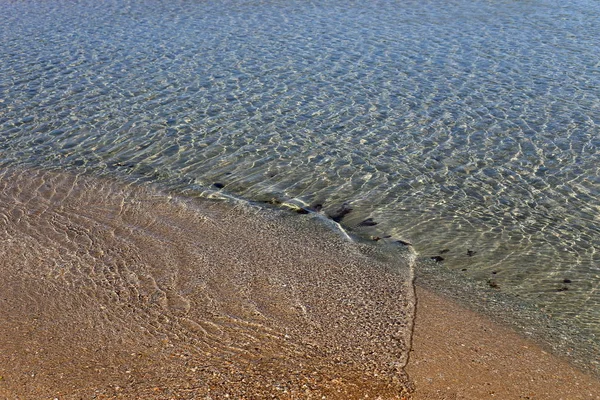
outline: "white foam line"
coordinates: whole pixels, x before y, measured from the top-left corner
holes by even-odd
[[[348,241],[354,243],[354,241],[345,229],[338,223],[332,220],[325,215],[308,209],[308,204],[298,199],[291,199],[280,204],[283,206],[294,210],[302,208],[309,212],[310,215],[331,226],[332,226],[334,231],[338,231],[343,238]],[[246,205],[252,205],[257,203],[227,193],[208,190],[201,195],[212,199],[225,199]]]

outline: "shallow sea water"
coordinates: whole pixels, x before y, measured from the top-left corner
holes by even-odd
[[[438,266],[536,304],[543,312],[578,329],[591,343],[600,335],[600,170],[600,26],[600,4],[590,1],[434,1],[318,2],[294,1],[58,1],[0,1],[0,162],[6,166],[35,166],[159,184],[162,188],[191,196],[210,194],[214,182],[223,184],[223,192],[255,201],[281,202],[305,206],[323,205],[323,214],[331,214],[346,202],[353,210],[341,223],[364,237],[388,235],[411,243],[423,258],[443,256]],[[369,217],[378,225],[358,226]]]
[[[344,399],[373,398],[400,399],[410,385],[403,368],[408,361],[415,307],[413,280],[414,252],[396,244],[353,243],[331,230],[326,220],[315,214],[298,215],[282,209],[270,209],[242,202],[177,197],[148,187],[70,173],[5,168],[0,175],[0,322],[0,397],[5,398],[47,399],[138,398],[218,399],[313,398]]]

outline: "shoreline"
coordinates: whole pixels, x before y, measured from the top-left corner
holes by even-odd
[[[532,341],[523,337],[512,329],[492,321],[486,316],[467,309],[452,300],[421,286],[417,285],[417,311],[409,360],[405,369],[414,389],[412,393],[398,399],[428,400],[481,399],[546,399],[551,400],[600,399],[600,381],[578,369],[566,360],[549,353]],[[186,391],[181,391],[181,382],[177,382],[177,386],[170,389],[163,385],[143,387],[114,386],[111,392],[98,393],[97,399],[133,399],[141,395],[150,399],[193,398],[193,392],[190,388],[190,397],[185,396]],[[341,395],[328,395],[328,399],[360,398],[365,381],[355,380],[340,381],[336,389]],[[71,382],[61,381],[54,392],[59,399],[77,398]],[[5,374],[0,381],[0,398],[33,398],[6,387]],[[96,374],[89,370],[86,378],[101,383]],[[282,399],[295,399],[304,397],[283,396]],[[261,398],[257,391],[256,397],[249,393],[247,398]],[[39,395],[48,393],[40,387]],[[60,371],[43,371],[50,375]]]
[[[127,186],[110,181],[44,171],[5,171],[0,180],[0,217],[5,221],[1,228],[0,289],[0,391],[13,398],[151,398],[214,399],[231,398],[258,399],[269,398],[370,398],[402,399],[410,385],[404,370],[409,351],[414,305],[411,265],[412,255],[400,248],[360,245],[349,242],[311,216],[205,200],[199,202],[170,196],[147,187]]]
[[[506,398],[541,399],[599,399],[600,381],[508,327],[472,310],[412,279],[411,262],[404,253],[375,246],[352,245],[321,225],[295,213],[257,210],[203,201],[201,208],[154,191],[86,177],[38,171],[5,172],[0,179],[1,212],[4,222],[0,292],[0,398],[202,398],[229,395],[233,398],[260,399],[275,393],[281,399],[320,398],[337,399],[372,398],[417,400]]]

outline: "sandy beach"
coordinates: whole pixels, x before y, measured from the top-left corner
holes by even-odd
[[[3,222],[0,264],[0,397],[10,399],[94,399],[124,398],[180,399],[265,398],[296,399],[485,399],[597,399],[600,383],[516,333],[419,286],[415,297],[409,252],[347,242],[327,227],[294,213],[204,202],[202,207],[149,190],[66,174],[29,171],[4,171],[0,180],[0,216]]]
[[[488,317],[471,311],[451,300],[417,285],[418,302],[411,356],[406,369],[416,389],[413,399],[549,399],[600,399],[600,380],[581,372],[563,359],[552,354],[533,342],[521,336],[509,328],[495,323]]]
[[[403,369],[407,360],[414,309],[414,295],[409,262],[401,252],[378,252],[377,247],[356,245],[306,215],[206,200],[199,204],[146,189],[66,174],[26,171],[5,171],[0,180],[0,217],[3,221],[0,296],[0,389],[10,398],[227,398],[356,398],[379,395],[392,399],[404,396],[410,383]]]
[[[174,399],[391,400],[471,399],[600,400],[600,0],[546,1],[344,1],[0,0],[0,400]]]
[[[417,400],[472,399],[598,399],[600,391],[600,381],[579,371],[564,360],[552,355],[508,328],[495,324],[486,317],[472,312],[447,299],[422,288],[418,288],[419,303],[411,356],[407,369],[415,392],[405,397]],[[23,353],[10,369],[5,362],[2,369],[3,379],[0,383],[0,396],[7,399],[46,398],[51,390],[57,398],[77,398],[83,387],[105,388],[94,398],[194,398],[194,388],[187,387],[183,379],[161,377],[165,367],[155,365],[156,355],[137,359],[124,354],[112,362],[124,361],[129,368],[142,368],[148,381],[136,384],[133,376],[125,380],[117,376],[128,372],[117,367],[101,375],[79,363],[74,365],[66,344],[55,353],[66,352],[64,356],[53,360],[42,373],[55,378],[38,387],[27,387],[26,372],[34,370],[32,365],[28,371],[22,362],[27,357],[27,341],[18,346]],[[332,399],[361,398],[362,390],[368,384],[350,376],[349,380],[340,380],[335,393],[327,397]],[[82,368],[75,380],[65,379],[73,367]],[[306,395],[282,396],[278,398],[316,398],[308,393]],[[263,398],[259,391],[242,398]],[[7,349],[6,336],[1,347]],[[378,398],[395,398],[384,394]],[[24,376],[20,379],[14,380],[19,374]],[[181,363],[175,358],[171,363]]]

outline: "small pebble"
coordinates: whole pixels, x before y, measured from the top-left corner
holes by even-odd
[[[444,248],[446,249],[443,249],[438,253],[443,254],[450,252],[450,249]]]
[[[436,262],[440,262],[444,261],[444,258],[440,256],[434,256],[430,258]]]
[[[374,226],[378,224],[379,223],[375,222],[372,218],[368,218],[366,219],[360,223],[359,224],[358,226]]]
[[[225,188],[224,187],[225,185],[224,184],[219,182],[215,182],[214,184],[213,182],[213,186],[219,189]]]
[[[573,282],[569,279],[565,279],[564,278],[563,283],[571,283]]]
[[[340,223],[343,218],[353,210],[349,205],[348,203],[344,203],[340,208],[333,213],[328,216],[334,221]]]
[[[114,166],[129,168],[133,168],[136,166],[132,163],[125,163],[118,162],[114,163]]]

